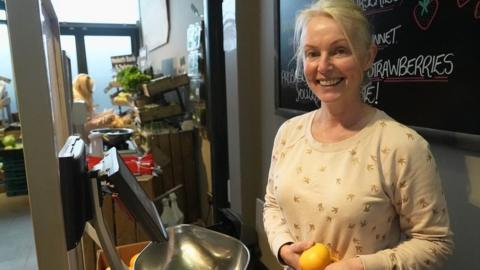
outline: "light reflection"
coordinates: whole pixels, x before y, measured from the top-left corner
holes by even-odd
[[[480,157],[475,156],[471,156],[465,155],[465,161],[466,169],[469,181],[467,189],[468,201],[473,205],[480,208],[480,166],[477,165],[480,163]]]

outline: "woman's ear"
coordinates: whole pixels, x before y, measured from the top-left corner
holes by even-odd
[[[366,71],[371,67],[375,59],[378,49],[375,43],[373,41],[367,52],[365,60],[363,69]]]

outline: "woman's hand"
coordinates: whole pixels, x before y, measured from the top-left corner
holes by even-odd
[[[296,243],[288,244],[284,245],[280,248],[279,253],[280,258],[284,261],[284,263],[293,268],[296,269],[300,270],[299,262],[299,258],[303,251],[309,248],[314,245],[314,241],[301,241]]]
[[[327,266],[324,270],[364,270],[363,264],[359,258],[348,258],[350,259],[341,260],[337,262],[335,262]]]

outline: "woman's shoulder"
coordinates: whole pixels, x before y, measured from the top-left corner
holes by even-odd
[[[303,128],[315,113],[315,111],[311,111],[300,115],[295,116],[285,121],[282,125],[282,127],[289,128],[294,128],[299,129]]]
[[[428,142],[416,131],[412,128],[408,126],[397,121],[384,112],[379,110],[378,116],[375,125],[377,125],[377,130],[379,131],[382,138],[382,143],[389,144],[398,149],[413,150],[418,149],[418,147],[428,147]]]
[[[311,123],[311,119],[315,113],[315,111],[311,111],[291,118],[285,121],[280,127],[277,133],[277,137],[281,138],[283,142],[282,144],[290,145],[296,142],[305,137],[305,133],[307,128],[309,128],[309,124]]]

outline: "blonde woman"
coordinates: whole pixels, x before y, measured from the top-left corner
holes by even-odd
[[[362,10],[350,0],[320,0],[297,15],[295,38],[297,45],[297,71],[302,70],[308,86],[321,102],[321,108],[286,121],[280,128],[275,138],[265,197],[264,225],[272,251],[283,265],[300,270],[298,262],[302,252],[317,242],[327,245],[332,255],[337,261],[327,266],[326,270],[438,269],[453,250],[452,234],[450,230],[448,211],[436,165],[426,141],[413,130],[397,122],[385,113],[362,102],[360,95],[362,84],[367,80],[366,73],[376,56],[376,47],[372,40],[371,28]]]

